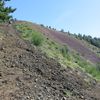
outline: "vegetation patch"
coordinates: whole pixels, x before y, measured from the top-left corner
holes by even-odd
[[[100,64],[96,65],[92,64],[92,63],[87,61],[80,56],[80,54],[73,50],[69,50],[71,49],[66,45],[62,45],[57,43],[58,42],[53,41],[50,39],[49,39],[42,35],[43,34],[36,31],[31,28],[30,29],[30,24],[24,23],[26,24],[17,24],[16,26],[17,30],[19,30],[22,34],[22,38],[23,38],[30,41],[33,44],[39,47],[42,51],[43,52],[47,54],[48,56],[57,60],[59,60],[57,61],[61,63],[60,64],[66,67],[67,66],[68,66],[75,69],[75,68],[79,68],[86,72],[96,79],[100,80]]]
[[[40,33],[32,29],[26,24],[25,25],[23,24],[17,24],[16,26],[17,30],[19,30],[22,34],[22,36],[23,38],[28,40],[32,43],[37,46],[41,45],[44,39],[43,35]]]
[[[94,37],[94,38],[89,35],[87,35],[89,36],[85,35],[77,34],[79,35],[75,34],[69,34],[71,35],[78,39],[87,41],[88,43],[93,45],[99,48],[100,48],[100,38],[98,38]]]

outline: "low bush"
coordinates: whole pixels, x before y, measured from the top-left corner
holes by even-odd
[[[31,37],[31,41],[34,45],[38,46],[42,44],[43,40],[43,38],[42,34],[38,33],[39,32],[34,32]]]
[[[60,48],[61,54],[62,52],[63,57],[66,57],[68,53],[68,49],[67,46],[64,46]]]

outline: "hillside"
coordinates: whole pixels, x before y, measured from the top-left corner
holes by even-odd
[[[100,57],[95,53],[96,51],[91,50],[91,49],[87,44],[86,46],[84,42],[77,39],[73,37],[58,31],[36,24],[31,23],[22,21],[17,21],[15,26],[17,30],[21,33],[21,37],[24,39],[29,41],[34,44],[34,39],[36,42],[37,36],[39,39],[38,40],[42,41],[43,40],[43,44],[42,42],[40,46],[38,46],[38,47],[51,58],[57,59],[59,63],[64,66],[68,66],[74,68],[74,69],[79,68],[80,68],[86,72],[90,74],[97,79],[100,79],[100,74],[99,70],[100,66],[99,61],[100,63]],[[41,36],[42,38],[42,40],[40,38]],[[99,48],[98,49],[99,51]]]
[[[91,51],[88,47],[87,48],[85,44],[85,47],[79,40],[69,36],[70,35],[62,34],[62,32],[59,32],[54,30],[39,26],[40,25],[34,24],[29,26],[33,27],[32,28],[32,29],[40,32],[44,34],[49,38],[53,39],[55,41],[64,45],[68,45],[68,46],[76,51],[80,54],[86,59],[89,60],[94,63],[100,62],[100,58],[99,57],[95,55],[95,53]],[[21,23],[25,23],[23,22],[17,22],[21,24]]]
[[[73,69],[73,68],[67,66],[65,67],[60,64],[64,63],[58,63],[57,59],[51,58],[46,53],[41,50],[43,50],[42,46],[38,47],[32,44],[29,36],[28,38],[22,37],[22,30],[18,30],[18,25],[16,30],[16,24],[19,25],[18,23],[23,24],[20,22],[16,22],[11,25],[5,24],[1,24],[0,27],[0,100],[100,100],[100,83],[94,79],[78,67]],[[39,26],[34,24],[34,25],[27,28],[32,32],[31,28],[45,34],[51,41],[53,40],[58,42],[56,43],[52,42],[57,46],[60,43],[65,45],[66,41],[67,40],[62,41],[62,36],[65,39],[69,38],[62,35],[60,35],[55,39],[56,34],[62,34],[60,33],[56,33],[55,31],[42,28]],[[86,51],[87,49],[86,54],[88,54],[88,51],[90,50],[82,45],[82,50],[80,51],[80,50],[75,47],[77,42],[81,47],[81,43],[76,40],[72,39],[73,43],[75,41],[75,45],[73,48],[72,44],[74,44],[69,42],[67,44],[73,49],[78,50],[81,52],[78,53],[85,53],[85,49]],[[85,57],[85,58],[90,60],[90,61],[95,63],[99,61],[100,58],[97,56],[91,51],[90,53],[93,58],[91,60],[89,55],[83,57]],[[23,27],[22,24],[21,27]]]

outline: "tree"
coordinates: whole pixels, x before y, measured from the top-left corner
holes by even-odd
[[[61,32],[64,32],[64,29],[61,29]]]
[[[0,22],[5,22],[10,20],[11,18],[12,20],[12,16],[9,14],[12,13],[16,10],[14,7],[14,9],[11,7],[6,7],[5,5],[7,1],[11,1],[9,0],[0,0]]]
[[[82,40],[82,36],[79,32],[78,37],[81,41]]]
[[[49,29],[51,29],[51,26],[49,26]]]

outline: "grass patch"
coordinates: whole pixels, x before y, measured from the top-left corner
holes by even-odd
[[[42,34],[30,28],[30,26],[26,24],[17,24],[16,26],[17,30],[18,30],[22,33],[22,37],[27,40],[28,40],[33,44],[36,46],[40,46],[43,42],[44,38]]]
[[[39,33],[35,32],[31,35],[31,41],[34,45],[38,46],[42,44],[43,40],[43,36]]]
[[[80,55],[76,55],[78,54],[74,55],[75,62],[79,65],[80,69],[81,68],[86,72],[93,76],[95,79],[100,80],[100,72],[99,67],[100,69],[100,64],[95,65],[91,63],[80,57]]]
[[[60,49],[61,52],[64,58],[65,57],[68,55],[68,50],[67,46],[62,46]]]

